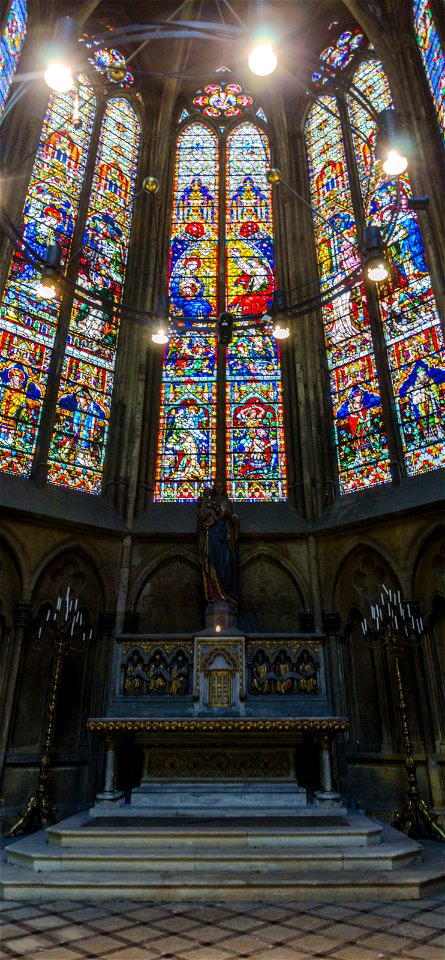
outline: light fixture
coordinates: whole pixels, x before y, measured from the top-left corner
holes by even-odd
[[[364,230],[363,261],[363,269],[366,278],[374,282],[382,282],[388,278],[389,272],[388,266],[383,248],[381,232],[379,227],[372,225],[367,225]]]
[[[272,331],[272,334],[276,339],[281,340],[288,338],[290,334],[289,327],[287,323],[287,298],[285,290],[275,290],[273,297],[273,304],[272,317],[274,324]]]
[[[82,127],[82,119],[80,113],[79,98],[78,91],[76,88],[74,95],[73,103],[73,107],[72,124],[75,130],[80,130]]]
[[[157,332],[152,333],[152,341],[157,344],[164,345],[169,342],[169,338],[164,327],[161,322]]]
[[[429,195],[416,196],[418,197],[413,196],[409,197],[407,205],[409,210],[416,211],[426,211],[428,207],[430,199]]]
[[[279,322],[280,321],[276,321],[272,333],[275,338],[281,340],[289,337],[290,333],[289,327],[285,326],[283,328]]]
[[[382,160],[383,170],[390,176],[396,177],[404,173],[408,165],[408,159],[402,152],[402,139],[397,115],[394,109],[389,108],[382,111],[378,114],[378,122],[375,152],[376,158]]]
[[[165,345],[169,340],[168,328],[169,308],[169,299],[168,294],[162,293],[157,295],[156,301],[155,314],[157,318],[158,327],[157,331],[153,333],[151,338],[154,343],[161,345]]]
[[[217,323],[218,335],[218,342],[227,347],[231,342],[233,334],[233,316],[227,312],[222,312],[218,317]]]
[[[52,48],[52,53],[47,69],[44,74],[44,78],[48,86],[56,93],[65,93],[72,89],[74,83],[72,73],[72,66],[79,37],[79,25],[72,17],[63,17],[58,20],[56,24]]]
[[[45,261],[36,290],[37,295],[42,298],[48,300],[53,300],[57,295],[59,291],[60,265],[62,250],[58,243],[54,243],[49,245],[46,251]]]
[[[215,629],[216,632],[219,633],[221,632],[221,628],[220,624],[216,624]]]
[[[107,70],[107,77],[111,80],[116,83],[120,83],[124,81],[127,74],[127,68],[125,62],[124,63],[120,63],[113,67]]]
[[[147,176],[143,181],[142,185],[144,190],[149,193],[153,193],[157,191],[159,187],[159,181],[156,177],[152,176]]]
[[[259,76],[268,76],[276,69],[278,61],[275,53],[270,43],[266,41],[257,44],[251,51],[248,58],[248,63],[250,68],[253,73]]]

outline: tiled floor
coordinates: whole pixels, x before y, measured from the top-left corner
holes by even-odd
[[[0,901],[0,957],[27,960],[129,960],[222,960],[308,960],[312,958],[344,960],[445,960],[445,913],[443,896],[435,896],[424,900],[381,903],[362,901],[331,904],[311,902],[277,904],[239,903],[235,904],[167,903],[146,904],[118,901],[96,904],[63,901],[41,904]]]

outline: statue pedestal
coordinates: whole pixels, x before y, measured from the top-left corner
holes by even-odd
[[[207,604],[205,615],[205,630],[201,632],[204,634],[219,635],[217,634],[241,635],[241,631],[238,630],[237,605],[231,601],[221,600],[211,601]]]

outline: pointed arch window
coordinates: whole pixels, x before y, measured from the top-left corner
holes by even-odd
[[[361,273],[354,213],[339,112],[334,97],[324,96],[309,112],[306,131],[312,204],[319,215],[314,217],[315,233],[321,289],[325,302],[323,309],[324,330],[329,370],[340,487],[342,493],[353,493],[391,480],[388,449],[368,313]],[[345,288],[345,279],[352,276],[353,281]]]
[[[173,332],[164,359],[154,500],[192,501],[215,478],[218,442],[221,460],[218,469],[226,473],[231,497],[241,500],[278,500],[286,497],[286,474],[282,402],[278,347],[259,322],[271,304],[274,287],[273,238],[271,191],[265,174],[270,165],[268,137],[258,125],[244,118],[227,136],[222,126],[220,136],[205,121],[191,120],[178,136],[175,163],[169,274],[169,287]],[[218,112],[240,113],[253,102],[237,86],[218,93]],[[216,319],[224,309],[234,317],[234,334],[227,351],[217,350]],[[236,107],[227,107],[227,90],[238,98]],[[217,420],[220,431],[226,433],[225,451],[217,432]],[[225,472],[221,464],[225,455]]]
[[[56,420],[49,453],[48,479],[53,483],[93,493],[100,492],[112,393],[119,325],[115,310],[121,302],[125,278],[127,253],[130,236],[140,132],[139,123],[132,107],[125,99],[116,98],[108,101],[103,118],[84,233],[84,238],[77,284],[87,292],[88,302],[74,299],[57,405]]]
[[[392,385],[400,443],[406,474],[410,476],[445,466],[444,396],[445,392],[445,363],[443,336],[417,217],[407,206],[411,190],[408,175],[390,181],[373,155],[376,132],[373,120],[353,95],[346,97],[346,108],[352,127],[353,157],[346,153],[337,97],[322,98],[309,112],[306,130],[312,203],[325,220],[315,220],[315,233],[322,292],[336,290],[336,281],[340,281],[336,308],[334,299],[323,307],[326,341],[336,430],[341,492],[348,493],[390,479],[390,461],[385,436],[385,418],[378,403],[380,391],[376,360],[372,346],[368,307],[363,287],[357,246],[349,247],[349,258],[336,266],[336,248],[345,236],[356,244],[351,192],[345,197],[344,186],[355,163],[361,194],[355,198],[356,210],[362,204],[364,222],[380,226],[390,237],[391,281],[378,291],[385,351],[380,353],[379,375],[389,378]],[[353,74],[353,83],[378,112],[393,105],[387,79],[378,61],[366,57]],[[342,473],[342,455],[347,459],[363,443],[369,459],[370,444],[379,446],[382,453],[379,463],[382,473],[361,469],[358,457],[346,482]],[[375,416],[379,418],[367,442],[366,438]],[[340,397],[336,391],[340,373],[342,377]],[[368,388],[365,369],[371,374]]]
[[[0,470],[28,477],[37,463],[48,459],[48,480],[52,483],[97,495],[101,488],[119,329],[119,307],[122,300],[131,227],[141,127],[129,100],[120,95],[106,101],[96,126],[97,148],[91,149],[96,102],[93,88],[81,76],[78,87],[82,124],[73,128],[73,94],[51,95],[28,189],[21,226],[23,241],[12,259],[0,309]],[[50,243],[56,242],[62,247],[61,272],[65,273],[71,255],[80,256],[74,299],[68,283],[64,293],[49,302],[36,293],[42,260]],[[77,223],[79,209],[85,210],[83,222]],[[50,421],[56,404],[55,423]],[[60,375],[59,358],[64,358]],[[71,249],[76,236],[76,251]]]
[[[414,475],[445,466],[445,350],[439,315],[426,259],[417,214],[409,209],[408,198],[412,193],[408,174],[404,174],[396,181],[385,174],[380,163],[374,166],[372,175],[364,162],[360,139],[355,134],[354,143],[366,220],[390,231],[395,209],[400,208],[391,237],[389,249],[392,279],[384,293],[379,298],[384,337],[407,475]],[[353,75],[353,83],[367,98],[377,112],[393,106],[389,85],[380,63],[374,59],[362,62]],[[349,112],[354,124],[371,142],[375,141],[376,127],[358,104],[348,97]]]
[[[9,7],[3,32],[0,42],[0,115],[3,111],[18,64],[26,36],[27,22],[27,5],[26,0],[11,0]]]
[[[39,271],[33,255],[44,257],[49,243],[58,242],[62,248],[62,267],[69,258],[89,148],[96,101],[87,83],[81,83],[80,96],[83,103],[83,123],[81,129],[74,130],[71,121],[73,104],[71,95],[51,96],[46,114],[27,193],[21,224],[23,246],[13,256],[0,307],[0,470],[23,476],[30,474],[48,378],[49,365],[61,306],[60,296],[49,302],[36,294]],[[30,261],[24,258],[25,249],[31,256]]]
[[[179,318],[179,325],[166,348],[161,393],[160,427],[158,440],[157,473],[154,497],[155,501],[196,499],[203,484],[210,484],[214,476],[216,460],[216,358],[217,347],[215,327],[218,291],[219,149],[217,135],[199,120],[188,125],[178,136],[175,163],[169,267],[169,288],[172,319]]]
[[[414,0],[413,9],[414,28],[427,80],[444,140],[445,139],[445,57],[434,21],[429,0]]]

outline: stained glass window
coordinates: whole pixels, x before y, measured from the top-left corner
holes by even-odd
[[[355,150],[367,221],[381,227],[384,235],[391,231],[389,250],[391,270],[390,282],[381,289],[379,297],[385,339],[407,473],[413,475],[445,466],[445,352],[439,316],[430,277],[417,216],[408,206],[408,198],[412,193],[407,173],[397,180],[387,178],[380,162],[371,166],[372,154],[357,134],[353,134]],[[364,93],[377,112],[393,105],[388,83],[378,60],[362,62],[353,77],[355,86]],[[372,146],[375,140],[375,126],[369,115],[349,97],[350,118]],[[394,225],[394,213],[398,207],[399,212]]]
[[[175,163],[169,270],[169,288],[172,324],[175,332],[166,348],[161,393],[161,422],[158,445],[156,482],[154,496],[155,501],[195,500],[205,484],[211,483],[215,473],[216,391],[216,335],[218,255],[218,145],[216,135],[201,122],[193,122],[178,136]]]
[[[314,217],[321,290],[329,299],[323,309],[324,328],[328,360],[341,493],[359,491],[391,480],[389,457],[368,315],[364,292],[350,187],[340,121],[336,101],[333,97],[323,97],[310,110],[306,130],[312,205],[324,218]],[[345,287],[348,276],[352,281]]]
[[[331,70],[341,70],[346,68],[352,60],[355,53],[364,40],[364,36],[357,29],[352,32],[347,30],[341,34],[335,44],[326,48],[320,55],[321,64],[317,71],[312,74],[312,81],[315,86],[325,85],[332,77]],[[331,69],[326,71],[325,64]]]
[[[413,10],[414,14],[414,24],[417,42],[419,47],[428,83],[430,88],[442,133],[445,140],[445,58],[433,19],[429,0],[414,0]]]
[[[44,257],[49,243],[58,242],[63,249],[62,266],[66,263],[70,250],[90,139],[95,103],[90,88],[81,80],[79,93],[82,106],[83,126],[76,131],[72,125],[73,98],[70,94],[51,97],[42,130],[24,208],[21,229],[25,244],[13,257],[0,308],[0,470],[26,476],[30,472],[47,380],[49,365],[60,308],[60,299],[44,300],[37,295],[36,287],[40,271],[23,255],[25,247],[30,252]]]
[[[112,99],[107,102],[102,123],[87,215],[77,284],[85,290],[88,300],[74,299],[57,405],[56,421],[49,454],[49,481],[91,493],[99,493],[108,428],[119,326],[117,309],[122,299],[132,215],[140,134],[139,123],[131,106],[125,99]]]
[[[271,189],[266,177],[270,161],[268,137],[254,124],[245,121],[232,130],[225,143],[225,190],[222,198],[219,191],[219,149],[217,136],[201,121],[191,122],[178,137],[175,164],[173,207],[169,271],[170,319],[173,332],[165,352],[161,398],[161,415],[154,500],[193,500],[215,479],[216,461],[217,375],[226,380],[226,470],[230,497],[242,500],[282,500],[286,495],[286,472],[279,353],[278,345],[260,321],[271,305],[274,287],[274,269]],[[216,362],[216,318],[223,309],[235,316],[233,339],[227,351],[220,351],[222,366],[218,373]],[[198,102],[200,107],[218,109],[222,119],[234,105],[223,98],[210,104]],[[218,231],[225,235],[225,257],[218,258]],[[236,84],[224,85],[224,92],[240,98],[241,90]],[[218,290],[218,274],[225,275],[225,294]],[[221,229],[217,218],[220,203],[225,212]],[[205,87],[206,98],[218,91]]]
[[[3,110],[18,62],[26,35],[27,13],[26,0],[12,0],[9,9],[3,34],[0,40],[0,115]]]
[[[263,331],[261,319],[272,306],[274,275],[272,205],[271,187],[267,180],[270,158],[268,139],[264,133],[251,123],[242,123],[228,136],[226,170],[226,308],[236,319],[233,339],[227,350],[227,471],[230,496],[235,499],[250,500],[280,500],[286,497],[286,475],[279,353],[278,341]]]
[[[228,118],[238,116],[247,108],[251,106],[253,102],[252,97],[242,91],[242,87],[238,84],[221,82],[220,84],[210,84],[205,86],[203,92],[199,91],[193,101],[194,106],[206,116],[211,117],[216,117],[223,116]]]

